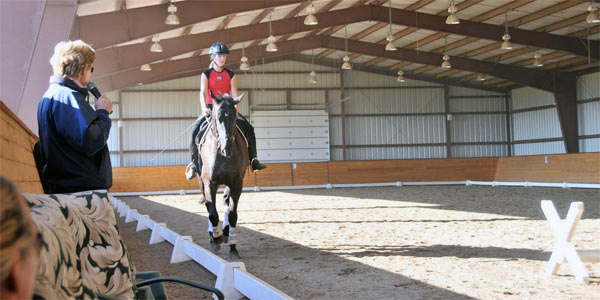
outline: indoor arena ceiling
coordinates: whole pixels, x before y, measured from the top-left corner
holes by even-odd
[[[408,78],[503,92],[516,87],[529,86],[549,91],[555,89],[556,74],[576,74],[597,71],[600,57],[599,39],[600,23],[590,23],[590,8],[600,7],[600,3],[577,0],[390,0],[269,0],[196,0],[174,1],[179,25],[166,25],[170,1],[162,0],[80,0],[71,38],[81,38],[96,48],[98,57],[94,81],[112,90],[143,83],[149,83],[199,74],[209,64],[208,47],[215,41],[221,41],[229,45],[232,51],[228,61],[236,69],[243,54],[247,57],[251,66],[274,61],[293,60],[338,67],[347,54],[354,70],[394,75],[401,70]],[[305,25],[304,21],[312,6],[318,25]],[[278,52],[266,52],[269,34],[274,36]],[[452,4],[460,24],[446,24]],[[385,51],[390,31],[397,51]],[[162,52],[150,52],[154,37],[162,47]],[[505,34],[510,35],[511,49],[501,49]],[[448,55],[451,68],[442,68],[443,55]],[[142,71],[141,66],[149,63],[151,71]]]

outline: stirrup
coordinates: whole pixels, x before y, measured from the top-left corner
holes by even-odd
[[[185,171],[186,179],[189,180],[193,179],[196,175],[196,168],[194,164],[195,163],[189,163],[187,166]]]

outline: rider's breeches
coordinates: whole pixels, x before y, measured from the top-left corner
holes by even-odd
[[[252,160],[252,159],[257,157],[256,140],[254,129],[254,128],[250,123],[245,117],[238,113],[237,116],[237,124],[238,126],[242,131],[247,138],[248,143],[249,159]]]

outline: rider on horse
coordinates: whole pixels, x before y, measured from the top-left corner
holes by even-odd
[[[229,50],[227,46],[220,42],[216,42],[209,48],[209,54],[211,57],[211,63],[208,69],[203,72],[201,76],[200,102],[203,113],[194,123],[190,140],[190,148],[191,162],[186,169],[186,178],[189,180],[195,177],[197,173],[202,172],[202,161],[198,157],[198,142],[202,137],[208,125],[207,118],[209,118],[213,102],[212,103],[211,93],[216,96],[227,93],[234,97],[238,97],[237,82],[234,72],[224,67],[229,54]],[[237,115],[237,123],[247,139],[250,165],[254,173],[267,167],[257,159],[256,140],[253,127],[239,112]]]

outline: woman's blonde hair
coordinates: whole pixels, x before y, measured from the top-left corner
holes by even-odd
[[[35,244],[36,233],[32,226],[32,219],[27,205],[23,197],[13,183],[1,176],[0,177],[0,282],[3,286],[11,272],[12,260],[15,255],[21,255],[25,249]]]
[[[86,65],[92,65],[96,59],[95,50],[88,44],[80,40],[74,41],[62,41],[57,44],[54,49],[54,53],[50,60],[50,63],[53,68],[54,75],[61,76],[77,77],[83,70]]]
[[[215,64],[214,60],[215,56],[213,53],[211,56],[210,54],[210,59],[211,61],[209,65],[209,69],[212,68],[214,68]]]

